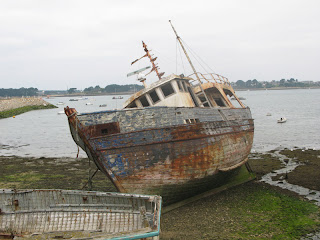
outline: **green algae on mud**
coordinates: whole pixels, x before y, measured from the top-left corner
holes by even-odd
[[[6,118],[15,116],[20,114],[34,110],[48,109],[57,108],[57,107],[51,104],[45,104],[47,105],[43,105],[27,106],[21,107],[9,110],[3,111],[0,112],[0,119],[2,118]]]
[[[161,220],[161,239],[299,239],[309,233],[320,230],[320,213],[318,207],[294,193],[254,181],[230,189],[212,196],[205,198],[162,215]],[[82,189],[88,178],[88,159],[56,158],[24,158],[13,156],[9,157],[0,157],[0,188],[7,188],[70,189]],[[260,154],[256,153],[250,155],[249,163],[252,169],[258,177],[285,166],[273,153]],[[112,183],[99,171],[93,179],[93,190],[102,191],[116,191]],[[320,152],[294,151],[286,151],[281,153],[296,160],[305,161],[305,156],[315,162]],[[315,163],[303,165],[308,168],[314,167],[319,169],[319,165]],[[290,172],[288,181],[295,179],[294,175],[290,176]],[[92,162],[92,173],[95,169]],[[298,156],[290,156],[294,153]],[[308,178],[309,175],[303,177]]]
[[[273,187],[257,182],[250,182],[193,203],[170,212],[162,216],[161,228],[162,230],[161,239],[272,239],[297,239],[311,232],[319,230],[320,224],[320,213],[318,207],[312,203],[288,196],[271,188]]]
[[[290,183],[308,188],[309,189],[320,191],[320,150],[305,149],[297,149],[293,150],[285,149],[279,152],[280,153],[300,163],[301,164],[294,171],[287,174],[287,181]]]
[[[80,190],[88,180],[88,159],[57,158],[25,158],[13,156],[9,157],[0,157],[0,188],[31,189],[35,188],[40,189],[69,189]],[[105,175],[100,172],[98,172],[94,178],[93,190],[98,191],[116,191],[115,187]],[[93,172],[96,167],[91,167]],[[91,163],[92,166],[95,164]]]
[[[263,153],[252,153],[249,155],[249,159],[248,161],[253,171],[257,176],[259,178],[264,175],[268,173],[281,168],[285,165],[276,157],[269,153],[261,154]]]

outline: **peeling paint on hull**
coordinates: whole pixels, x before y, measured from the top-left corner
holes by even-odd
[[[72,134],[76,143],[86,151],[89,157],[94,160],[100,170],[104,172],[121,192],[148,194],[160,194],[163,198],[165,204],[177,201],[220,185],[236,172],[238,167],[245,163],[252,147],[254,126],[249,108],[233,109],[176,108],[146,108],[141,110],[119,111],[110,111],[80,115],[76,115],[74,109],[66,109]],[[197,119],[193,124],[186,124],[184,119]]]

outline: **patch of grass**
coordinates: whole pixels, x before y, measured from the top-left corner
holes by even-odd
[[[47,109],[57,108],[57,107],[51,104],[46,104],[48,105],[44,105],[26,106],[22,107],[5,111],[0,112],[0,119],[2,118],[6,118],[14,116],[30,111],[34,110]]]
[[[243,221],[238,231],[234,231],[235,236],[247,239],[273,238],[278,239],[298,239],[302,236],[319,227],[320,223],[319,209],[316,205],[267,189],[258,189],[255,191],[251,192],[242,198],[238,199],[237,204],[236,204],[230,208],[233,215],[236,215]],[[313,219],[313,214],[318,215],[316,219]]]

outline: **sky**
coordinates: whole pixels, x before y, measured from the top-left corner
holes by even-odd
[[[41,90],[64,90],[74,87],[82,90],[87,87],[99,85],[101,87],[111,84],[133,84],[138,83],[136,76],[127,77],[127,73],[152,65],[145,58],[131,66],[132,61],[144,55],[141,41],[145,42],[153,55],[158,57],[157,63],[166,76],[172,73],[190,75],[191,69],[177,44],[176,38],[168,20],[171,20],[178,34],[191,52],[190,56],[198,72],[213,72],[223,75],[231,81],[255,79],[259,81],[268,81],[293,78],[303,81],[320,81],[319,61],[320,55],[320,1],[316,0],[190,0],[163,0],[159,1],[121,0],[116,1],[106,0],[56,0],[52,1],[34,0],[0,0],[0,88],[36,87]],[[147,84],[156,80],[155,74],[151,73],[147,79]]]

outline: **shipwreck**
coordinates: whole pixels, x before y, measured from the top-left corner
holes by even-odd
[[[151,72],[155,72],[159,80],[147,85],[144,77],[138,78],[146,87],[134,94],[124,103],[123,109],[78,114],[76,109],[66,107],[65,112],[67,116],[72,136],[77,145],[83,149],[91,160],[95,162],[97,168],[109,178],[120,192],[127,193],[152,194],[161,195],[165,204],[169,204],[224,184],[230,176],[237,173],[238,169],[247,162],[247,158],[252,146],[254,131],[254,124],[249,107],[245,106],[236,95],[228,79],[218,74],[210,73],[203,74],[196,71],[178,34],[171,25],[182,48],[193,70],[193,74],[189,76],[171,74],[165,77],[164,73],[160,73],[153,57],[148,49],[147,45],[143,42],[145,54],[142,58],[149,58],[152,65]],[[237,99],[238,107],[233,105],[231,98]]]

